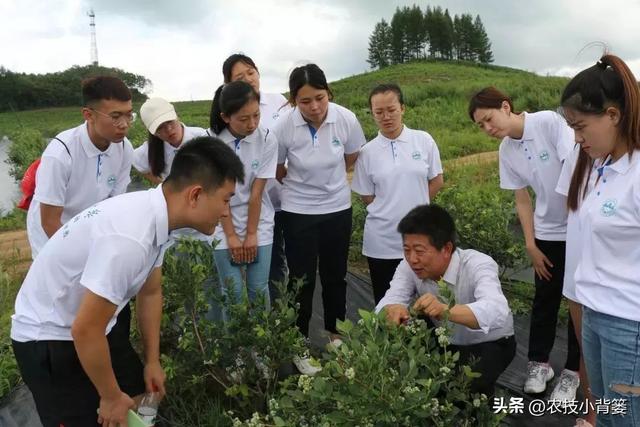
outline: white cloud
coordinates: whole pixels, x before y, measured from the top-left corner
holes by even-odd
[[[365,71],[369,33],[381,18],[390,19],[396,6],[412,5],[416,0],[349,0],[253,0],[238,2],[215,0],[47,0],[3,0],[0,4],[0,14],[4,19],[0,31],[0,64],[14,71],[43,73],[63,70],[75,64],[87,64],[90,60],[89,18],[85,14],[91,6],[96,11],[99,63],[144,75],[153,81],[153,94],[173,100],[208,99],[222,80],[221,64],[229,54],[241,51],[252,57],[260,68],[263,88],[269,91],[286,91],[288,73],[297,64],[312,61],[318,63],[331,80]],[[613,52],[625,58],[638,58],[637,47],[640,43],[637,20],[640,15],[640,3],[632,0],[541,0],[529,4],[502,0],[442,0],[433,4],[448,8],[451,15],[465,13],[480,14],[492,43],[496,64],[535,71],[541,74],[570,75],[594,62],[603,49],[580,50],[591,41],[606,41]],[[640,67],[634,59],[632,68],[637,75]]]

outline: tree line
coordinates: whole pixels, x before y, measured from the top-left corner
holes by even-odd
[[[413,60],[432,58],[451,60],[462,60],[486,63],[493,63],[493,55],[491,49],[491,43],[479,15],[474,18],[469,14],[456,15],[452,19],[447,8],[443,11],[440,6],[432,7],[428,5],[424,13],[417,4],[410,7],[397,8],[390,22],[383,19],[376,24],[372,33],[369,38],[369,53],[367,61],[372,68],[383,68],[389,65],[403,63]]]
[[[0,112],[15,110],[24,110],[42,108],[70,106],[78,106],[82,104],[81,89],[81,81],[85,78],[98,75],[109,75],[118,77],[123,80],[131,90],[134,102],[146,100],[144,91],[151,87],[151,81],[145,77],[116,68],[88,65],[84,66],[74,66],[64,71],[44,74],[30,74],[13,72],[0,65]]]

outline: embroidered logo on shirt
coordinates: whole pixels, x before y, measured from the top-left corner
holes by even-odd
[[[539,156],[539,158],[543,161],[548,161],[550,157],[548,152],[547,151],[543,151]]]
[[[274,119],[275,120],[279,118],[279,113],[275,112],[274,114],[273,112],[272,119]]]
[[[421,160],[422,158],[422,156],[420,152],[418,151],[414,151],[412,154],[412,158],[415,160]]]
[[[607,199],[602,205],[601,210],[601,214],[604,216],[609,217],[613,215],[614,215],[615,211],[616,211],[617,201],[616,199]]]
[[[252,169],[257,169],[259,165],[259,161],[258,160],[254,160],[251,165]]]
[[[107,180],[107,185],[110,187],[114,187],[114,186],[116,182],[116,176],[114,175],[110,175]]]
[[[332,139],[332,144],[335,146],[340,146],[341,144],[340,140],[334,137],[333,141]]]

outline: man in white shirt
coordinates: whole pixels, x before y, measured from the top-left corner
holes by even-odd
[[[130,89],[119,78],[108,76],[100,76],[83,80],[82,85],[83,108],[82,113],[85,122],[81,125],[58,134],[44,150],[37,172],[35,193],[27,215],[27,232],[34,260],[51,236],[70,219],[83,210],[102,200],[125,192],[130,180],[130,172],[133,156],[133,149],[126,136],[135,117],[133,112]]]
[[[454,295],[456,304],[450,309],[449,320],[453,325],[453,332],[449,342],[461,353],[460,363],[468,363],[471,357],[479,359],[473,370],[482,374],[472,382],[472,392],[483,393],[490,397],[494,394],[495,381],[515,357],[516,344],[513,327],[513,318],[506,299],[503,294],[498,276],[498,266],[490,257],[474,250],[464,250],[455,247],[455,225],[451,216],[441,207],[434,205],[421,205],[410,211],[399,223],[398,231],[402,234],[405,258],[399,265],[387,291],[376,307],[377,312],[384,309],[389,320],[398,325],[409,320],[408,305],[413,302],[414,310],[429,317],[437,326],[448,306],[439,300],[438,280],[444,280]]]
[[[163,395],[165,375],[160,365],[159,342],[162,310],[161,265],[171,230],[187,227],[211,236],[221,216],[229,215],[229,204],[236,182],[244,179],[243,165],[231,150],[217,138],[202,137],[185,144],[175,157],[170,174],[162,185],[147,191],[124,194],[101,202],[79,213],[54,234],[32,265],[17,296],[11,331],[12,344],[23,379],[33,394],[43,427],[107,426],[124,425],[128,409],[135,407],[133,398],[156,388]],[[135,295],[144,354],[144,368],[128,340],[114,334],[122,334],[114,326],[118,314]]]

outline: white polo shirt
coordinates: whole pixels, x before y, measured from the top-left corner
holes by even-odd
[[[165,167],[160,176],[163,181],[169,174],[172,162],[178,149],[186,142],[194,138],[207,135],[205,129],[198,127],[189,127],[181,124],[184,130],[182,142],[176,147],[163,140]],[[145,141],[143,144],[134,150],[133,161],[133,165],[137,171],[143,174],[146,174],[151,172],[148,156],[148,141]]]
[[[63,207],[61,219],[63,225],[79,212],[92,205],[107,198],[124,193],[130,181],[130,173],[133,155],[132,145],[126,137],[121,143],[111,143],[105,151],[100,151],[90,140],[86,123],[60,133],[57,137],[65,143],[70,154],[60,142],[54,139],[47,146],[43,153],[36,175],[36,186],[34,196],[27,215],[27,230],[34,260],[48,239],[41,225],[40,203]]]
[[[291,110],[291,107],[286,98],[281,93],[268,93],[260,92],[260,111],[261,113],[260,126],[266,129],[272,129],[279,117]],[[281,211],[281,195],[282,185],[274,178],[267,181],[266,189],[273,205],[274,211]]]
[[[507,301],[503,294],[498,276],[498,266],[492,258],[475,250],[465,250],[457,248],[453,253],[448,267],[444,275],[443,279],[454,293],[456,304],[464,304],[472,311],[481,329],[471,329],[465,326],[453,323],[453,333],[451,337],[451,343],[455,345],[469,345],[496,340],[514,335],[512,314]],[[428,293],[439,295],[438,283],[430,279],[424,280],[420,279],[412,270],[407,261],[403,259],[399,265],[390,284],[390,288],[376,306],[375,311],[379,312],[387,305],[396,304],[408,305],[421,295]],[[432,319],[437,326],[441,323],[436,319]]]
[[[365,256],[384,259],[399,259],[403,257],[403,246],[401,234],[396,230],[400,221],[414,206],[430,203],[428,181],[443,173],[438,149],[434,140],[427,132],[411,129],[405,126],[400,135],[394,140],[390,140],[381,134],[362,147],[356,164],[352,184],[353,191],[361,195],[375,195],[374,201],[367,206],[367,216],[365,221],[362,252]]]
[[[500,188],[514,190],[531,187],[536,195],[534,222],[535,237],[540,240],[555,241],[564,241],[566,234],[566,221],[567,217],[566,198],[555,191],[563,162],[573,148],[575,140],[573,131],[561,116],[551,111],[543,111],[535,113],[524,113],[524,130],[522,139],[518,140],[506,136],[500,145],[499,156]]]
[[[580,258],[580,253],[582,249],[582,234],[578,214],[580,207],[581,199],[579,199],[579,206],[577,211],[568,210],[566,242],[565,265],[563,285],[563,295],[573,301],[579,302],[577,297],[574,277]],[[571,181],[580,150],[580,147],[576,145],[565,161],[563,165],[556,190],[560,194],[566,197],[568,196]],[[596,166],[592,170],[587,182],[587,195],[594,183],[597,176]]]
[[[248,218],[249,202],[252,186],[256,178],[269,179],[275,177],[278,145],[276,138],[271,131],[261,128],[256,129],[251,135],[239,140],[234,137],[226,127],[218,137],[230,147],[238,155],[244,166],[245,175],[244,184],[236,183],[235,193],[230,202],[230,209],[235,231],[240,239],[244,239],[246,235]],[[263,246],[273,244],[274,211],[268,194],[265,188],[262,194],[262,203],[258,228],[258,246]],[[222,226],[218,224],[213,235],[215,240],[221,240],[216,249],[227,249],[228,245]]]
[[[105,200],[79,213],[55,233],[31,266],[16,298],[15,313],[12,317],[11,339],[21,342],[45,340],[72,340],[71,328],[86,289],[106,299],[118,307],[104,334],[109,332],[115,323],[117,315],[132,297],[136,295],[154,268],[162,265],[163,249],[168,237],[168,218],[167,207],[161,186],[151,190],[129,193]]]
[[[342,211],[351,207],[351,196],[346,172],[344,155],[357,153],[366,140],[361,127],[354,113],[343,107],[329,102],[327,117],[319,129],[315,130],[305,121],[299,109],[295,108],[289,113],[278,120],[274,129],[279,145],[278,164],[287,163],[287,174],[283,181],[281,206],[283,211],[302,214],[324,214]]]
[[[601,167],[602,175],[580,207],[579,216],[582,245],[579,262],[575,275],[577,297],[582,304],[596,311],[618,317],[640,322],[640,150],[636,150],[631,158],[626,154],[614,163]],[[599,169],[595,168],[596,176]]]

